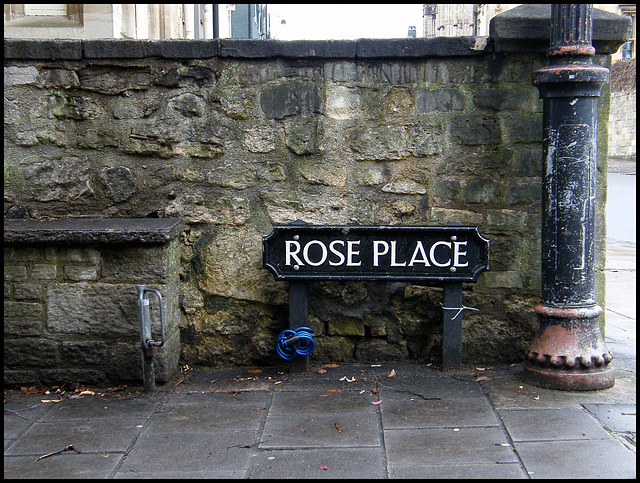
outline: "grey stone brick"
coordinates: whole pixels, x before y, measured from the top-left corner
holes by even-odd
[[[114,285],[99,283],[55,283],[48,286],[47,327],[53,333],[102,336],[106,338],[139,335],[139,329],[136,288],[132,285]]]
[[[34,264],[31,269],[31,278],[39,280],[52,280],[56,279],[57,269],[56,265],[44,264]]]
[[[4,364],[12,368],[21,366],[44,367],[42,368],[55,367],[58,363],[58,348],[56,343],[50,340],[44,339],[29,339],[9,339],[4,341]]]
[[[67,264],[64,268],[64,274],[65,280],[78,281],[83,281],[98,280],[98,271],[97,267],[91,266],[87,266],[71,264]]]
[[[464,145],[498,144],[501,140],[501,133],[500,124],[498,119],[486,117],[478,114],[457,115],[454,119],[452,127],[452,135],[456,141]]]
[[[14,281],[25,281],[27,278],[27,270],[25,266],[5,265],[4,268],[4,280],[9,282]]]

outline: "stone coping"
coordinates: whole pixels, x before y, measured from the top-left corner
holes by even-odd
[[[4,244],[122,244],[127,243],[144,244],[165,243],[177,237],[183,230],[185,226],[184,220],[173,218],[72,218],[57,220],[11,219],[4,221]]]
[[[479,55],[496,52],[529,53],[544,53],[549,46],[549,33],[551,13],[550,4],[526,4],[496,16],[490,21],[490,37],[451,37],[341,40],[297,40],[293,41],[248,39],[187,40],[177,39],[148,40],[128,39],[4,39],[4,59],[78,60],[87,59],[124,59],[153,58],[190,59],[219,57],[242,58],[338,58],[349,59],[450,57]],[[598,54],[612,54],[632,35],[630,18],[594,9],[593,18],[593,44]]]

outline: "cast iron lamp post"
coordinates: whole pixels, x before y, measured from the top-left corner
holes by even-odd
[[[524,368],[525,380],[535,385],[560,390],[594,390],[612,387],[615,381],[613,369],[608,367],[613,357],[606,347],[600,330],[599,317],[603,310],[595,301],[595,266],[594,262],[597,132],[597,104],[602,85],[609,81],[609,69],[592,64],[595,50],[592,46],[592,4],[553,4],[551,20],[551,46],[547,53],[549,65],[533,73],[532,79],[543,101],[542,273],[542,301],[535,309],[538,319],[538,329],[526,353]]]

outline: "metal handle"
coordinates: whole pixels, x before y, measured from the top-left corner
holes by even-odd
[[[165,330],[162,295],[158,290],[149,288],[144,285],[137,285],[138,295],[139,315],[140,321],[141,343],[142,349],[145,350],[151,347],[162,347],[165,342]],[[153,293],[158,297],[160,313],[161,335],[161,341],[157,342],[152,339],[151,330],[151,323],[149,301],[148,294],[149,292]]]

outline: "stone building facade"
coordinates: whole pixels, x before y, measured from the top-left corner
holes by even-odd
[[[5,218],[55,219],[85,217],[118,218],[180,218],[187,223],[179,238],[177,273],[180,355],[185,363],[217,366],[277,363],[274,340],[288,326],[287,283],[277,282],[262,266],[261,242],[274,226],[300,220],[313,225],[476,225],[492,244],[490,268],[476,284],[465,285],[464,303],[479,310],[465,313],[463,332],[464,363],[520,362],[537,322],[533,310],[540,292],[540,228],[542,103],[530,81],[532,72],[547,64],[544,53],[468,38],[292,42],[252,41],[5,40]],[[407,360],[438,363],[442,355],[442,289],[437,284],[310,282],[309,314],[317,345],[312,362]],[[69,343],[49,336],[65,320],[52,320],[52,311],[38,295],[66,282],[64,266],[53,274],[45,255],[17,245],[5,253],[5,368],[45,363],[18,355],[25,340],[46,340],[52,351],[69,351]],[[89,245],[74,252],[77,275],[91,268],[104,285],[118,282],[101,279],[111,262]],[[605,187],[609,97],[606,88],[599,104],[598,186]],[[600,304],[604,302],[604,188],[598,192],[597,291]],[[43,322],[33,331],[13,330],[35,317]],[[594,61],[607,67],[610,59],[604,50]],[[12,309],[12,331],[7,333],[7,305]],[[20,268],[25,260],[32,264],[27,272]]]

